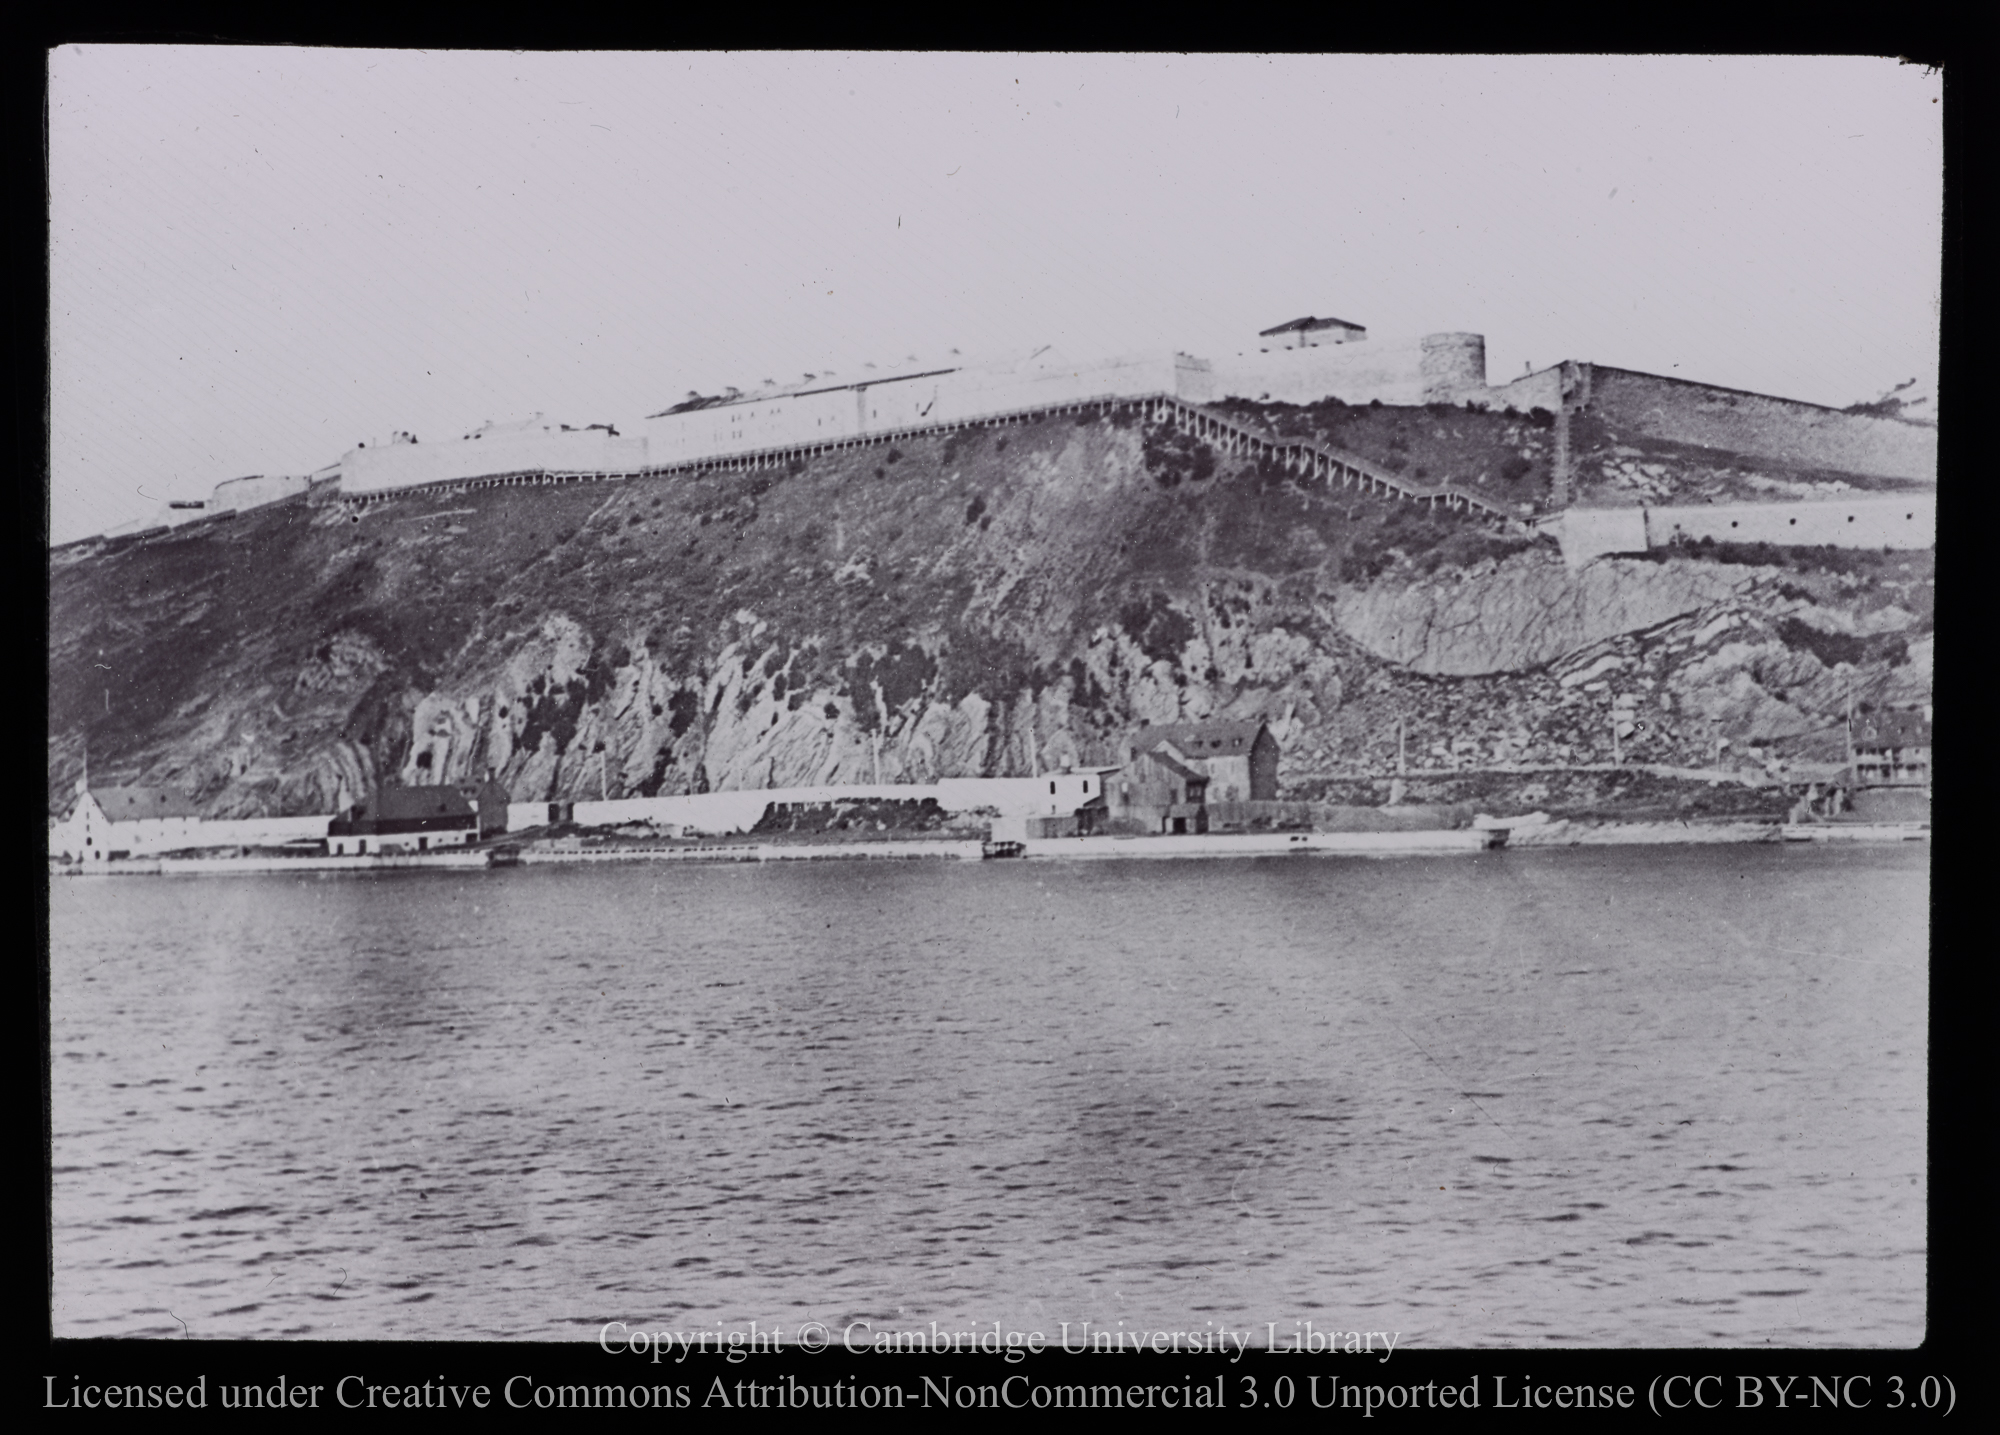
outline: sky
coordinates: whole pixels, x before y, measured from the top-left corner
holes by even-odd
[[[687,394],[960,352],[974,358],[1052,346],[1072,358],[1171,348],[1209,357],[1251,349],[1258,330],[1306,314],[1347,318],[1383,339],[1454,329],[1484,333],[1491,382],[1573,358],[1843,406],[1910,379],[1934,393],[1942,197],[1941,77],[1916,66],[1865,58],[556,53],[83,45],[50,52],[51,542],[91,535],[248,473],[307,473],[395,430],[451,439],[486,421],[614,422],[622,431]]]

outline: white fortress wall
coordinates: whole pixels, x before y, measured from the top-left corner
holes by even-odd
[[[1558,537],[1567,566],[1574,568],[1606,554],[1629,554],[1706,538],[1721,542],[1862,548],[1920,549],[1935,545],[1935,495],[1927,493],[1903,496],[1760,504],[1698,505],[1655,508],[1571,508],[1539,526]]]
[[[856,382],[837,389],[743,396],[733,402],[647,419],[648,458],[655,468],[789,447],[804,447],[907,430],[971,422],[1076,403],[1172,394],[1199,403],[1215,397],[1210,371],[1201,361],[1169,353],[1119,357],[1080,365],[1034,360]]]
[[[350,495],[392,491],[416,486],[506,474],[550,472],[593,473],[636,473],[648,467],[648,446],[645,438],[615,438],[601,431],[532,430],[490,433],[480,438],[431,443],[405,443],[353,449],[342,457],[341,492]]]
[[[1562,406],[1562,366],[1556,365],[1522,376],[1504,384],[1492,386],[1483,393],[1467,396],[1483,402],[1496,411],[1511,407],[1523,415],[1537,406],[1555,414]]]
[[[1217,395],[1305,404],[1331,397],[1350,404],[1380,403],[1407,407],[1430,402],[1455,402],[1482,395],[1485,388],[1484,336],[1468,333],[1442,333],[1407,339],[1366,339],[1344,344],[1239,354],[1215,360],[1213,366]]]
[[[211,512],[225,510],[241,511],[275,502],[307,492],[311,482],[307,476],[260,475],[229,480],[216,484],[207,506]]]
[[[766,397],[751,395],[730,403],[646,419],[649,463],[656,468],[789,446],[806,446],[857,437],[861,432],[856,388],[848,387]]]
[[[1601,508],[1581,508],[1573,507],[1537,525],[1541,531],[1551,532],[1558,538],[1566,565],[1572,569],[1580,567],[1595,558],[1609,554],[1642,553],[1648,548],[1648,527],[1646,510],[1638,507]]]
[[[1076,403],[1135,399],[1153,396],[1181,396],[1197,403],[1208,397],[1209,370],[1198,361],[1168,353],[1121,356],[1078,365],[1061,362],[1033,362],[963,371],[940,389],[938,413],[945,422],[965,422]]]
[[[1645,509],[1647,545],[1660,548],[1677,540],[1781,544],[1802,546],[1879,547],[1902,549],[1927,548],[1936,544],[1935,495],[1926,493],[1897,497],[1742,505],[1706,505]]]

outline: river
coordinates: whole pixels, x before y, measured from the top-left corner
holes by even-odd
[[[51,881],[54,1332],[61,1337],[592,1339],[607,1320],[661,1329],[982,1323],[1054,1333],[1063,1320],[1111,1329],[1392,1330],[1408,1346],[1915,1345],[1924,1334],[1928,846],[1597,848],[1426,858],[633,865],[439,873]]]

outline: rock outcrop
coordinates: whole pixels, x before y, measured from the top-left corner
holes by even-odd
[[[1322,486],[1116,418],[1092,416],[924,439],[761,472],[406,497],[362,513],[296,499],[111,551],[66,550],[51,575],[50,803],[65,804],[88,742],[93,773],[181,788],[215,817],[324,811],[381,783],[476,782],[495,770],[518,801],[1029,773],[1107,759],[1133,724],[1212,716],[1265,718],[1281,739],[1288,792],[1390,769],[1400,728],[1410,760],[1424,766],[1633,757],[1692,765],[1822,747],[1846,702],[1925,701],[1930,677],[1930,555],[1854,555],[1790,563],[1616,559],[1568,572],[1550,544],[1409,504]],[[1477,436],[1466,416],[1447,435],[1457,452]]]

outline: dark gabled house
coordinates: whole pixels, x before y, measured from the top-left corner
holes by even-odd
[[[1173,723],[1145,728],[1133,735],[1133,744],[1154,748],[1164,743],[1181,761],[1203,772],[1209,780],[1208,800],[1214,802],[1263,801],[1277,800],[1280,747],[1264,722],[1251,720]]]
[[[480,822],[471,802],[459,789],[447,786],[383,788],[342,812],[328,824],[328,844],[331,855],[364,855],[394,851],[424,851],[444,846],[462,845],[477,839]]]
[[[1109,825],[1141,833],[1170,834],[1206,833],[1207,829],[1206,798],[1210,780],[1204,772],[1179,760],[1164,744],[1149,747],[1134,745],[1122,770],[1106,782],[1105,800]]]

